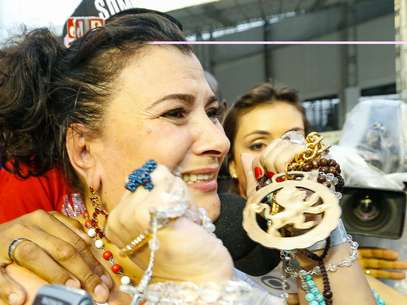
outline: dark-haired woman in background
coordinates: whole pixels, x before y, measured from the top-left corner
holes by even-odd
[[[246,198],[246,178],[244,166],[240,157],[243,154],[249,154],[256,157],[261,155],[263,150],[274,140],[280,138],[288,132],[295,131],[303,135],[310,133],[310,126],[305,114],[305,109],[301,104],[296,90],[286,87],[276,87],[269,83],[260,83],[238,99],[229,110],[223,124],[226,134],[232,144],[224,165],[224,173],[233,179],[224,184],[224,191],[234,192]],[[396,261],[398,256],[397,252],[387,249],[378,249],[374,251],[370,249],[360,249],[361,263],[368,269],[372,264],[370,259],[373,255],[374,263],[374,268],[393,269],[405,269],[405,263]],[[388,286],[368,276],[371,286],[378,290],[385,299],[387,304],[399,304],[406,301],[406,298]],[[388,272],[376,270],[373,274],[381,275],[395,279],[404,278],[404,273]],[[220,180],[228,181],[225,175]],[[294,298],[290,298],[290,302],[296,303]]]

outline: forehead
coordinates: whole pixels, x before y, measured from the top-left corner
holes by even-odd
[[[284,132],[295,127],[303,128],[303,119],[302,115],[298,109],[286,102],[282,101],[276,101],[274,102],[261,104],[243,112],[239,118],[238,125],[237,135],[244,135],[256,130],[262,130],[269,131],[271,134]]]
[[[125,67],[121,72],[116,81],[116,84],[119,90],[133,96],[142,96],[149,99],[157,99],[163,96],[163,94],[182,93],[186,93],[197,94],[201,91],[211,91],[205,79],[202,67],[195,55],[191,53],[184,53],[172,46],[146,46],[140,52],[129,59]]]

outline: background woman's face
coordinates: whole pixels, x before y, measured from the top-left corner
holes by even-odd
[[[207,209],[211,217],[217,217],[219,210],[219,201],[216,180],[220,165],[229,148],[229,142],[218,119],[220,114],[221,106],[205,80],[202,67],[194,55],[184,54],[174,47],[148,46],[128,61],[115,83],[112,98],[108,105],[103,128],[103,133],[96,146],[97,166],[100,173],[102,188],[102,196],[110,210],[120,199],[124,190],[124,181],[129,174],[149,159],[154,159],[159,163],[165,165],[172,171],[179,170],[190,191],[194,203]]]
[[[240,194],[244,196],[246,188],[246,180],[240,157],[242,153],[248,153],[257,156],[267,147],[270,142],[282,136],[286,132],[294,130],[304,133],[304,123],[302,115],[298,109],[286,102],[282,101],[274,101],[271,103],[264,103],[244,111],[238,119],[236,134],[234,141],[234,147],[232,148],[233,158],[229,165],[229,171],[238,177]]]

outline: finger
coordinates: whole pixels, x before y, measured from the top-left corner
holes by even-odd
[[[26,297],[26,293],[23,288],[12,279],[7,273],[5,269],[1,267],[0,270],[0,299],[6,303],[4,304],[19,305],[24,304]]]
[[[48,282],[56,284],[60,284],[76,288],[80,288],[80,284],[78,280],[74,279],[66,270],[59,265],[39,246],[33,242],[29,240],[24,240],[19,243],[15,249],[14,253],[14,257],[17,263],[23,267],[24,267]]]
[[[51,215],[59,221],[63,223],[83,240],[85,243],[84,245],[80,239],[69,239],[65,241],[69,242],[73,246],[74,246],[80,255],[88,265],[102,280],[110,289],[113,285],[113,281],[111,277],[108,272],[106,272],[102,265],[96,260],[92,253],[90,249],[91,239],[82,230],[82,226],[78,221],[66,216],[59,213],[52,213]]]
[[[102,266],[94,257],[90,249],[91,240],[81,229],[77,229],[77,221],[69,218],[61,214],[48,215],[47,213],[40,213],[36,216],[41,223],[41,231],[47,232],[55,237],[68,243],[75,248],[75,249],[87,264],[90,269],[94,270],[97,275],[101,276],[107,274]],[[37,240],[32,240],[38,244]],[[53,244],[49,244],[46,246],[50,246]]]
[[[246,179],[246,196],[248,197],[255,192],[257,183],[253,170],[253,167],[255,158],[253,155],[244,153],[241,156],[241,160],[243,167]]]
[[[48,213],[59,221],[67,226],[72,230],[72,228],[79,230],[79,232],[83,233],[81,237],[84,239],[89,239],[88,236],[81,231],[83,227],[82,227],[81,223],[77,220],[67,216],[55,211],[52,211]]]
[[[366,258],[379,258],[389,260],[397,260],[399,257],[399,253],[396,251],[390,249],[378,248],[361,248],[358,250],[360,256]]]
[[[397,280],[402,280],[406,277],[405,276],[404,272],[396,272],[388,271],[373,269],[366,269],[365,272],[366,274],[376,278],[386,279]]]
[[[53,269],[57,271],[56,273],[48,271],[48,268],[36,268],[31,270],[51,283],[62,284],[69,286],[73,286],[77,288],[83,287],[95,297],[99,302],[103,302],[107,299],[109,292],[107,287],[100,278],[88,265],[74,246],[54,236],[39,230],[33,230],[25,233],[25,237],[35,242],[24,242],[16,248],[15,255],[18,262],[22,265],[24,260],[24,267],[31,268],[27,262],[35,261],[37,267],[42,258],[52,262]],[[31,248],[36,252],[32,258],[28,252]],[[72,277],[64,270],[67,269],[75,277],[72,282]],[[27,257],[21,258],[18,253],[21,253]],[[47,251],[46,253],[42,249]]]
[[[286,140],[280,140],[279,145],[274,147],[274,149],[269,151],[267,154],[263,154],[260,159],[266,170],[271,171],[277,173],[281,173],[285,171],[287,164],[293,161],[296,155],[304,150],[304,145],[293,144]]]
[[[407,269],[407,262],[403,261],[392,261],[380,259],[369,259],[363,258],[359,260],[361,264],[365,269],[373,268],[374,269],[382,269],[395,270],[399,269],[400,270]]]

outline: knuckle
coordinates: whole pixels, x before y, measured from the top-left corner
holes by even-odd
[[[77,236],[76,235],[76,239],[73,242],[73,246],[76,248],[79,253],[86,253],[89,249],[90,248],[89,246],[81,237]]]
[[[94,287],[96,287],[101,281],[98,276],[90,271],[89,272],[85,274],[82,280],[83,283],[89,291],[93,291]]]
[[[26,230],[26,226],[20,222],[15,222],[14,224],[13,222],[11,229],[10,227],[10,232],[11,230],[13,234],[12,235],[13,238],[16,238],[15,234],[20,234],[25,232]]]
[[[48,213],[41,209],[39,209],[35,211],[29,214],[31,214],[33,218],[34,219],[38,221],[45,219],[47,217],[49,217]]]
[[[68,274],[64,273],[66,272],[61,272],[57,271],[53,273],[51,281],[54,284],[65,284],[66,282],[69,278]]]
[[[54,257],[57,261],[62,262],[66,261],[71,259],[77,255],[76,249],[72,246],[68,244],[64,244],[64,245],[58,245],[55,251]]]

